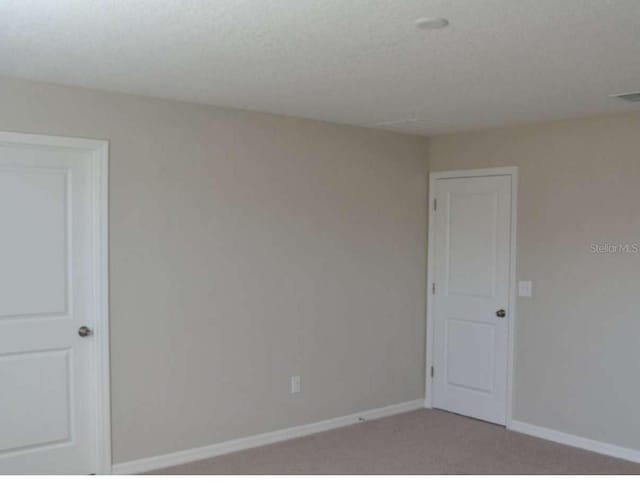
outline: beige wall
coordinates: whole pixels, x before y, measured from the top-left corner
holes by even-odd
[[[640,450],[640,431],[637,427],[640,335],[640,255],[594,255],[591,242],[640,242],[640,114],[590,119],[445,136],[426,139],[276,116],[0,79],[0,129],[111,140],[110,210],[113,446],[115,463],[171,452],[419,398],[423,395],[427,155],[432,170],[516,166],[520,169],[518,256],[517,278],[534,281],[534,298],[518,300],[514,418],[530,423]],[[292,374],[302,375],[303,393],[296,398],[288,395],[288,379]]]
[[[420,398],[423,394],[427,142],[422,138],[275,116],[0,79],[0,130],[108,139],[111,143],[110,208],[113,453],[114,463],[186,449]],[[295,398],[288,394],[289,376],[301,374],[303,393]]]
[[[537,425],[640,450],[640,430],[638,426],[640,365],[640,254],[597,255],[591,252],[591,243],[618,242],[640,243],[640,113],[438,137],[430,140],[430,167],[433,171],[508,166],[519,166],[519,196],[517,278],[533,281],[534,298],[518,298],[516,338],[515,419]]]

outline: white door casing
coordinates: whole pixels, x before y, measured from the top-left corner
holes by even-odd
[[[107,142],[11,133],[0,133],[0,392],[0,474],[69,474],[108,473],[110,469],[107,242]],[[83,338],[77,332],[82,325],[90,328],[94,334]]]
[[[507,168],[472,171],[460,171],[432,174],[430,187],[431,199],[429,253],[429,281],[427,343],[427,406],[432,406],[503,425],[510,424],[514,297],[516,170]],[[505,311],[504,318],[497,316],[500,309]]]

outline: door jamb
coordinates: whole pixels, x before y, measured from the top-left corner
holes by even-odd
[[[433,380],[430,373],[433,362],[433,315],[432,308],[433,300],[431,288],[434,282],[433,278],[435,241],[434,236],[434,213],[435,185],[437,180],[450,178],[502,176],[511,176],[511,208],[509,280],[508,351],[506,405],[506,428],[510,429],[513,421],[513,403],[514,393],[513,386],[515,346],[516,290],[516,270],[518,183],[518,167],[499,167],[499,168],[473,169],[433,172],[429,173],[428,216],[428,249],[427,272],[426,327],[426,347],[425,408],[432,408]]]
[[[95,342],[93,362],[95,368],[92,409],[94,413],[94,433],[95,445],[93,449],[94,471],[98,474],[111,474],[111,437],[110,392],[109,326],[108,207],[109,147],[108,141],[100,140],[9,132],[0,132],[0,142],[13,144],[82,150],[90,153],[90,197],[93,215],[91,221],[90,232],[92,248],[92,265],[94,277],[94,292],[93,296],[95,312],[94,320],[91,324],[95,332]]]

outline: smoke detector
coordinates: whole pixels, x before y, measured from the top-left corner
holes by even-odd
[[[415,21],[415,24],[418,29],[427,30],[433,30],[440,29],[444,28],[449,25],[449,21],[447,19],[440,17],[432,17],[434,18],[427,17],[423,17],[425,18],[420,18]]]

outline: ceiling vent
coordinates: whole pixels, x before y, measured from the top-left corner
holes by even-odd
[[[420,127],[424,123],[430,121],[426,119],[412,118],[405,119],[390,121],[385,121],[376,123],[376,126],[386,128],[409,128]]]
[[[632,93],[628,93],[611,95],[613,97],[619,98],[627,102],[640,103],[640,92],[636,92]]]

